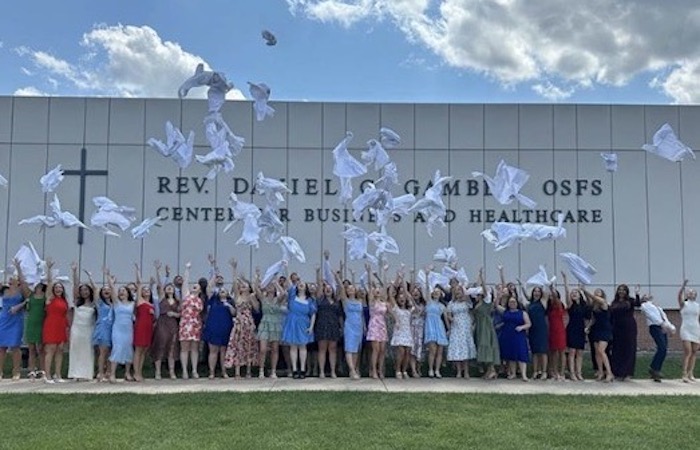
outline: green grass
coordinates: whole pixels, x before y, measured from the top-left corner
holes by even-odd
[[[0,448],[228,448],[316,448],[320,449],[353,448],[587,448],[696,448],[700,427],[696,397],[610,397],[533,395],[529,396],[442,394],[326,393],[276,392],[272,393],[212,393],[157,395],[116,394],[112,395],[0,395],[0,415],[3,419]]]

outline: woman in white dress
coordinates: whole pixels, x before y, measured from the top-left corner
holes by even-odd
[[[700,305],[697,300],[697,292],[693,289],[688,289],[686,294],[686,287],[689,280],[684,280],[678,294],[678,300],[682,322],[680,329],[680,337],[682,341],[684,354],[683,361],[683,371],[682,382],[695,382],[694,371],[697,353],[700,346]]]
[[[95,298],[95,288],[90,284],[80,284],[78,273],[77,264],[73,262],[71,266],[73,277],[73,294],[75,306],[72,311],[72,322],[70,332],[69,359],[68,378],[79,380],[92,380],[94,377],[95,355],[92,342],[96,319]]]

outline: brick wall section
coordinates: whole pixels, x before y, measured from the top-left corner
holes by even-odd
[[[643,313],[636,311],[635,316],[638,326],[638,339],[637,343],[639,351],[655,351],[655,346],[654,341],[649,333]],[[668,350],[682,352],[682,344],[679,336],[679,332],[681,323],[680,311],[676,310],[665,310],[665,311],[670,322],[676,326],[677,330],[676,334],[668,337]]]

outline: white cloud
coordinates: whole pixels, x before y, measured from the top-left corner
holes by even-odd
[[[88,95],[104,95],[130,97],[176,97],[179,85],[193,73],[196,66],[202,61],[208,69],[205,59],[185,51],[177,42],[163,41],[155,30],[147,26],[119,25],[112,26],[101,25],[84,34],[80,44],[86,52],[77,58],[77,62],[73,63],[47,52],[21,47],[15,50],[18,54],[29,58],[40,73],[46,77],[49,84],[58,86],[67,81],[68,86]],[[246,97],[237,89],[233,89],[226,96],[230,99],[243,99]],[[202,98],[206,96],[206,89],[194,89],[191,96]]]
[[[31,97],[42,96],[49,96],[50,94],[44,92],[32,86],[29,86],[17,89],[12,95],[19,96]]]
[[[667,71],[667,78],[659,79],[656,85],[677,102],[699,101],[700,93],[696,76],[700,70],[700,4],[695,0],[676,0],[672,2],[659,2],[652,0],[581,0],[574,2],[550,0],[287,0],[291,12],[324,22],[335,22],[348,28],[364,20],[391,20],[412,41],[429,49],[450,66],[475,72],[497,80],[505,86],[526,82],[543,95],[572,95],[574,87],[559,92],[546,82],[553,76],[574,86],[590,86],[594,84],[622,86],[639,74]]]
[[[537,83],[532,86],[532,89],[541,96],[548,100],[553,101],[560,101],[569,98],[574,92],[574,88],[565,88],[557,86],[552,83],[548,80],[546,80],[541,83]]]

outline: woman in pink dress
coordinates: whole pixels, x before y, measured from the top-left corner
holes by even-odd
[[[182,379],[189,379],[188,367],[191,359],[191,375],[194,379],[199,378],[197,367],[199,356],[199,343],[201,339],[202,331],[202,313],[204,309],[204,305],[202,300],[199,295],[201,288],[197,282],[189,287],[189,275],[191,264],[189,261],[185,267],[184,280],[182,290],[182,297],[178,338],[180,342],[180,359],[182,367]]]

